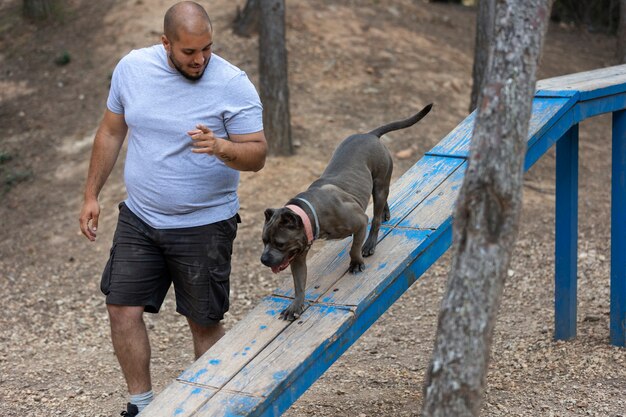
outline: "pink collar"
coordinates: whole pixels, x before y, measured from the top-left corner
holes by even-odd
[[[307,215],[303,209],[298,206],[292,204],[290,205],[286,205],[285,207],[291,210],[295,213],[302,219],[304,226],[308,242],[310,245],[314,239],[313,235],[312,226],[310,219]]]

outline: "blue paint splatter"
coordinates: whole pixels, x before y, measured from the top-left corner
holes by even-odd
[[[196,382],[200,376],[206,373],[208,371],[205,369],[201,369],[201,370],[197,372],[194,376],[189,379],[190,382]]]
[[[179,415],[184,413],[184,409],[181,408],[177,408],[174,413],[174,415]]]
[[[275,372],[273,375],[273,379],[276,381],[281,381],[285,379],[288,375],[288,372],[286,371],[278,371],[280,372]]]
[[[218,359],[213,359],[209,361],[209,364],[212,365],[218,365],[222,362]]]
[[[264,330],[267,329],[268,326],[266,325],[261,325],[260,328],[260,330]]]
[[[276,314],[276,310],[268,310],[267,309],[266,314],[272,315],[270,316],[275,316]]]
[[[191,394],[196,395],[201,393],[202,391],[202,389],[200,388],[195,388],[191,393]]]
[[[245,347],[244,350],[246,351],[250,351],[251,349],[251,347]]]
[[[385,263],[381,263],[378,268],[378,270],[382,270],[382,269],[386,268],[387,265],[386,261]]]

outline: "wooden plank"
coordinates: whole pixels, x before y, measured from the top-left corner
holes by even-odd
[[[391,228],[383,241],[379,243],[376,253],[367,259],[367,268],[359,274],[346,274],[321,297],[319,301],[324,303],[362,308],[364,300],[376,298],[389,283],[396,276],[421,252],[421,247],[432,233],[432,230],[416,230]]]
[[[536,87],[537,91],[537,95],[544,95],[548,94],[552,91],[576,91],[580,93],[580,100],[586,100],[626,92],[626,65],[619,65],[590,71],[566,75],[538,81]]]
[[[529,146],[540,137],[563,115],[576,103],[577,97],[537,97],[533,100],[532,111],[529,126]],[[461,158],[465,158],[469,157],[471,137],[472,137],[476,112],[473,112],[458,126],[428,153],[428,155],[444,155]]]
[[[473,133],[476,115],[476,110],[469,115],[460,123],[432,149],[425,154],[428,155],[433,155],[454,157],[461,158],[467,158],[469,155],[469,149],[470,143]]]
[[[217,393],[217,390],[209,388],[191,385],[175,381],[166,387],[141,413],[142,416],[159,417],[188,417],[195,415],[195,411],[208,401],[212,397]]]
[[[289,305],[290,300],[279,298],[266,297],[246,317],[241,320],[230,330],[208,351],[178,377],[178,381],[216,389],[222,388],[231,379],[256,356],[288,327],[289,322],[278,319],[278,315]]]
[[[463,183],[467,163],[464,163],[445,181],[421,204],[408,216],[397,225],[400,227],[418,229],[429,229],[434,230],[440,227],[453,213],[457,198]]]
[[[445,157],[426,155],[416,164],[396,181],[391,187],[389,202],[391,214],[391,219],[385,223],[388,226],[393,226],[399,224],[414,208],[420,204],[464,163],[464,159],[460,159]]]
[[[254,397],[269,397],[277,390],[286,390],[295,382],[297,376],[307,368],[317,366],[317,361],[324,353],[327,347],[335,341],[354,321],[354,315],[352,311],[331,306],[321,305],[315,305],[306,310],[300,318],[294,322],[232,379],[224,388],[227,392],[235,392]]]
[[[212,399],[197,410],[193,417],[233,417],[246,416],[250,417],[255,410],[262,406],[266,399],[262,397],[253,397],[244,395],[237,393],[225,391],[219,391]],[[269,414],[278,417],[281,413]]]

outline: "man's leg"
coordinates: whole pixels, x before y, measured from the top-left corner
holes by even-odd
[[[222,337],[225,333],[222,323],[205,326],[200,325],[188,318],[187,319],[192,334],[194,349],[195,359],[197,359],[201,356]]]
[[[151,351],[146,326],[143,318],[144,306],[125,306],[108,304],[107,307],[109,315],[111,328],[111,335],[114,349],[131,395],[151,391],[150,363]]]

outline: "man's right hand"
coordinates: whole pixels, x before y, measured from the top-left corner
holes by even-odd
[[[100,212],[100,207],[97,199],[91,199],[89,200],[85,200],[82,207],[79,220],[80,224],[80,228],[83,234],[91,241],[96,241],[96,233],[98,225],[98,220]]]

